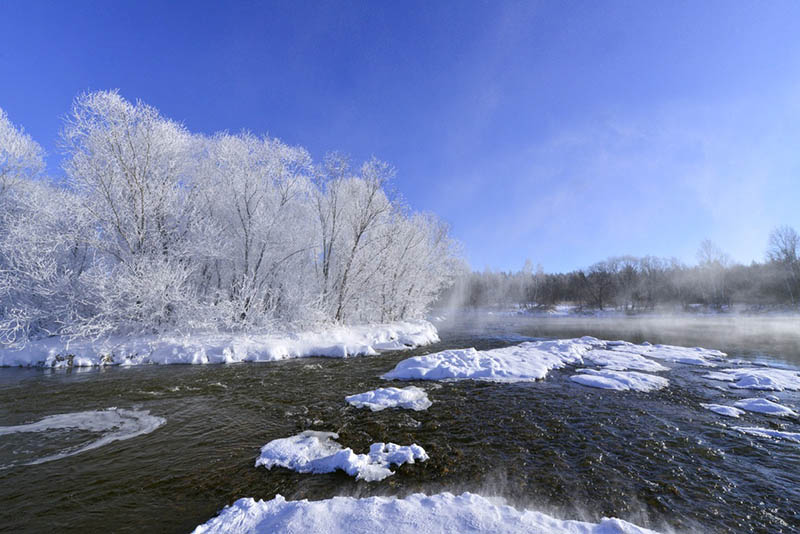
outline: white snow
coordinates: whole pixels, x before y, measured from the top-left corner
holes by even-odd
[[[737,418],[745,412],[740,409],[735,407],[717,404],[709,403],[701,403],[701,406],[718,414],[729,417]]]
[[[231,363],[249,361],[268,361],[313,356],[342,357],[361,355],[374,355],[383,350],[401,350],[439,341],[435,326],[426,321],[409,321],[383,324],[332,327],[320,330],[281,334],[205,334],[174,336],[153,336],[119,337],[96,341],[86,340],[70,342],[58,337],[37,340],[20,347],[0,347],[0,366],[28,366],[69,367],[111,365]]]
[[[51,431],[73,431],[78,430],[103,433],[101,437],[79,447],[71,447],[57,453],[41,457],[26,463],[26,465],[40,464],[74,455],[104,446],[115,441],[120,441],[129,439],[152,432],[167,422],[165,418],[150,415],[147,410],[130,410],[111,408],[105,410],[89,411],[68,413],[48,416],[36,422],[26,424],[0,427],[0,436],[21,433],[47,433],[47,443],[54,443],[58,436]]]
[[[273,440],[262,447],[260,456],[255,463],[256,467],[263,465],[269,470],[274,466],[284,467],[302,473],[330,473],[340,469],[349,475],[365,481],[378,481],[394,474],[389,466],[428,460],[428,456],[423,448],[415,444],[408,446],[402,446],[391,443],[372,443],[369,454],[355,454],[351,448],[344,448],[334,440],[338,438],[338,434],[331,432],[306,431],[292,437]]]
[[[405,388],[397,388],[393,387],[385,388],[380,388],[359,394],[349,396],[345,398],[346,402],[354,406],[361,408],[367,407],[374,411],[380,411],[385,409],[398,407],[418,411],[425,410],[432,405],[425,391],[415,386],[410,386]]]
[[[732,427],[736,430],[743,433],[765,438],[774,438],[792,441],[800,443],[800,433],[788,432],[764,428],[754,427]]]
[[[495,499],[491,500],[472,493],[464,493],[458,496],[448,493],[432,495],[413,494],[404,498],[390,497],[371,497],[367,498],[339,497],[318,501],[287,501],[280,495],[269,501],[242,498],[222,510],[218,516],[197,527],[193,534],[220,534],[234,532],[238,534],[264,534],[277,532],[341,534],[373,534],[377,532],[390,532],[394,534],[469,534],[484,533],[505,534],[525,532],[532,534],[656,534],[655,532],[618,519],[603,518],[598,524],[568,520],[560,520],[540,512],[515,509]]]
[[[788,407],[782,405],[764,398],[745,398],[734,403],[734,406],[748,411],[762,413],[770,415],[783,416],[798,416],[797,412]]]
[[[702,378],[721,381],[733,382],[731,387],[743,389],[783,391],[784,390],[800,390],[800,373],[792,370],[767,368],[733,368],[705,374]]]
[[[668,386],[669,382],[666,378],[634,371],[618,371],[606,369],[597,370],[591,369],[580,369],[577,374],[570,377],[571,380],[582,385],[597,388],[608,389],[620,391],[629,390],[644,392],[654,391]]]

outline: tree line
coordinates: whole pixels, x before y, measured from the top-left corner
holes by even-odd
[[[65,179],[45,177],[44,150],[0,110],[0,343],[10,343],[47,335],[84,336],[205,329],[237,330],[286,328],[325,322],[350,323],[419,318],[443,288],[452,282],[458,254],[447,227],[433,216],[414,212],[389,188],[395,169],[374,158],[355,168],[343,155],[331,154],[315,163],[303,147],[289,146],[274,138],[244,133],[195,134],[141,102],[128,102],[115,91],[98,91],[77,96],[61,132]]]
[[[443,293],[440,303],[466,307],[514,307],[545,310],[559,304],[569,303],[580,309],[604,310],[615,309],[632,313],[653,310],[658,306],[667,306],[684,310],[709,309],[723,310],[739,303],[755,309],[780,307],[797,308],[800,303],[800,236],[792,227],[782,226],[772,231],[768,239],[765,260],[745,265],[735,263],[708,239],[702,243],[697,254],[698,264],[689,266],[675,259],[625,256],[609,258],[582,269],[566,273],[545,273],[542,268],[527,261],[524,268],[517,272],[500,272],[488,271],[466,273],[459,277],[454,286]]]

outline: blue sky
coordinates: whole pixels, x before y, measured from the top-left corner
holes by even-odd
[[[782,223],[800,228],[800,2],[476,2],[107,2],[48,2],[0,0],[0,107],[48,150],[50,173],[61,174],[57,141],[61,120],[75,95],[86,90],[118,88],[127,99],[142,99],[196,132],[251,130],[307,147],[317,159],[330,149],[348,153],[357,161],[376,155],[398,168],[397,188],[415,209],[434,212],[451,224],[473,268],[519,269],[527,257],[550,271],[572,270],[609,256],[622,254],[672,256],[693,263],[699,242],[708,237],[738,261],[762,260],[769,230]]]

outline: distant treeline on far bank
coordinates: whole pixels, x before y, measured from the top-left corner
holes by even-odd
[[[616,309],[631,312],[649,311],[659,307],[681,308],[688,311],[703,308],[723,310],[739,304],[751,309],[796,308],[800,302],[800,261],[798,254],[800,235],[791,227],[783,226],[773,230],[769,237],[765,261],[744,265],[735,263],[710,241],[704,241],[698,251],[696,265],[688,266],[675,259],[623,256],[606,259],[587,268],[565,273],[544,273],[540,265],[535,268],[529,260],[519,272],[501,272],[489,271],[465,273],[439,300],[439,304],[462,307],[514,307],[545,310],[559,304],[570,303],[581,309]]]

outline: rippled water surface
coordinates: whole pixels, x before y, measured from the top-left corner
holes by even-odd
[[[494,316],[478,322],[441,325],[442,343],[413,351],[342,360],[313,358],[270,363],[209,366],[156,366],[64,372],[0,368],[0,427],[28,425],[54,415],[83,413],[79,427],[0,434],[0,530],[11,532],[186,532],[213,516],[223,506],[244,495],[270,500],[277,492],[290,499],[469,490],[486,495],[501,495],[518,506],[535,508],[565,517],[591,519],[614,516],[667,532],[800,532],[800,444],[747,436],[732,430],[731,425],[770,427],[800,433],[800,421],[747,413],[739,420],[723,418],[698,406],[703,402],[726,403],[767,393],[730,389],[723,383],[701,379],[702,368],[671,364],[669,388],[653,393],[620,392],[592,389],[569,382],[570,368],[552,372],[543,382],[508,384],[474,382],[420,383],[435,404],[425,412],[390,410],[374,413],[345,405],[344,396],[388,385],[378,377],[406,357],[447,348],[491,348],[517,343],[524,337],[569,337],[592,335],[602,338],[705,346],[766,364],[796,367],[800,361],[800,322],[794,320],[695,318],[688,321],[540,319]],[[429,462],[399,467],[396,474],[379,483],[358,482],[343,474],[308,475],[252,467],[262,444],[309,429],[339,432],[341,444],[365,453],[371,442],[419,443],[430,455]],[[777,392],[780,402],[800,409],[798,392]],[[117,440],[104,440],[115,417],[124,421]],[[87,423],[85,412],[101,413],[100,424]],[[101,439],[102,446],[85,448]]]

